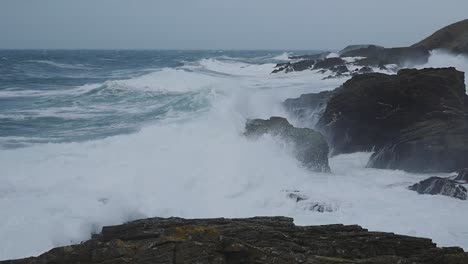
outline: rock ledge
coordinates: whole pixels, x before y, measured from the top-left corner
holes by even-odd
[[[54,249],[36,258],[0,262],[2,264],[71,263],[104,263],[108,264],[139,263],[312,263],[375,263],[396,264],[425,263],[434,264],[438,263],[453,264],[468,263],[468,254],[459,248],[439,248],[429,239],[409,237],[390,233],[370,232],[358,226],[333,225],[300,227],[293,224],[293,219],[284,217],[256,217],[245,219],[201,219],[193,220],[177,218],[154,218],[136,221],[116,226],[104,227],[101,234],[97,235],[92,239],[81,244]]]

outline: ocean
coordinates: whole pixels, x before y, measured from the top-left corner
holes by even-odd
[[[295,126],[308,126],[288,114],[281,105],[284,100],[307,93],[331,90],[341,85],[346,78],[324,79],[324,75],[313,71],[271,74],[276,63],[287,62],[292,54],[313,54],[319,51],[194,51],[120,50],[0,50],[0,238],[0,260],[37,255],[54,247],[78,243],[89,238],[104,226],[147,217],[238,217],[282,215],[293,217],[297,225],[341,224],[358,224],[368,229],[431,238],[441,246],[460,246],[468,250],[468,202],[447,197],[420,195],[407,189],[409,185],[433,175],[415,174],[394,170],[383,170],[364,168],[372,153],[355,153],[330,157],[331,174],[310,172],[299,165],[286,143],[267,135],[257,140],[246,139],[243,135],[245,121],[250,118],[287,117]],[[434,52],[425,67],[453,66],[468,71],[468,58]],[[287,197],[289,192],[298,192],[309,199],[300,203]],[[331,212],[318,212],[309,209],[316,203],[329,207]]]

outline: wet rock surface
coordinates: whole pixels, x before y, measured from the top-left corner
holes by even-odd
[[[460,199],[465,201],[467,198],[467,189],[462,185],[457,182],[457,181],[445,178],[437,177],[432,177],[422,181],[414,185],[409,187],[409,189],[418,192],[419,194],[442,195]]]
[[[381,46],[369,44],[359,45],[351,45],[338,52],[338,57],[334,57],[330,58],[332,52],[326,52],[310,55],[298,55],[288,57],[291,59],[300,61],[278,64],[275,68],[272,73],[300,71],[309,70],[320,70],[323,74],[327,69],[333,73],[326,77],[326,79],[347,76],[347,71],[344,71],[344,67],[349,68],[356,66],[375,67],[384,70],[389,70],[388,65],[394,65],[397,70],[406,67],[410,67],[427,63],[430,55],[430,50],[440,49],[448,51],[455,54],[461,54],[468,55],[468,19],[450,25],[439,30],[427,38],[409,47],[400,47],[386,48]],[[357,60],[350,62],[346,61],[345,58],[357,58]],[[352,75],[361,74],[358,70]]]
[[[282,217],[257,217],[245,219],[199,219],[193,220],[177,218],[155,218],[140,220],[117,226],[104,227],[101,234],[97,235],[92,239],[81,244],[54,249],[36,258],[0,262],[2,264],[37,264],[41,263],[73,264],[102,263],[111,264],[134,263],[220,263],[287,263],[332,264],[336,263],[397,264],[468,264],[468,254],[459,248],[439,248],[429,239],[396,235],[391,233],[371,232],[358,226],[333,225],[300,227],[293,224],[293,219]]]
[[[297,128],[291,125],[285,118],[277,117],[272,117],[267,120],[258,119],[248,120],[246,124],[245,135],[249,137],[258,137],[267,134],[280,137],[284,140],[293,144],[294,154],[297,159],[307,168],[318,172],[329,172],[330,168],[328,162],[328,156],[329,150],[328,145],[324,137],[320,133],[308,128]]]
[[[341,54],[341,57],[363,57],[363,59],[357,61],[356,64],[364,66],[378,66],[383,65],[394,64],[399,66],[412,65],[418,65],[427,63],[428,59],[430,55],[429,50],[423,47],[412,47],[390,48],[384,48],[379,46],[371,45],[364,48],[356,49],[345,52]]]
[[[397,75],[389,75],[374,73],[355,76],[336,91],[328,101],[326,108],[317,125],[317,129],[327,136],[333,154],[350,153],[364,151],[375,151],[368,166],[376,168],[399,169],[414,172],[452,172],[464,167],[468,162],[468,97],[465,93],[464,73],[451,68],[417,70],[407,69],[399,71]]]

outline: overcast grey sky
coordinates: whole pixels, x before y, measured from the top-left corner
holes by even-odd
[[[438,28],[468,17],[468,0],[283,0],[27,0],[0,0],[0,48],[38,48],[159,49],[339,49],[348,44],[373,43],[388,46],[404,46],[416,42],[430,34]]]

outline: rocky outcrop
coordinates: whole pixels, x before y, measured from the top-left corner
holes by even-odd
[[[468,55],[468,19],[448,26],[436,32],[429,37],[409,47],[383,48],[385,47],[370,44],[360,45],[351,45],[338,52],[340,58],[330,58],[335,60],[350,57],[361,57],[353,62],[342,61],[340,64],[335,64],[334,67],[322,67],[316,64],[324,63],[328,66],[328,60],[331,53],[327,52],[313,55],[301,55],[289,57],[292,59],[299,59],[303,61],[291,63],[278,64],[272,73],[284,72],[301,71],[315,69],[330,70],[334,73],[326,78],[339,77],[344,73],[340,72],[345,68],[337,66],[345,66],[349,68],[353,66],[379,67],[381,69],[388,69],[385,65],[394,65],[398,69],[405,67],[410,67],[427,63],[431,50],[438,49],[446,50],[456,54],[463,54]],[[354,74],[361,74],[357,72]]]
[[[414,44],[413,47],[422,47],[429,50],[440,49],[446,50],[458,54],[463,54],[468,55],[468,19],[450,25],[439,30],[427,38],[418,43]]]
[[[312,211],[320,213],[325,213],[334,212],[338,210],[339,209],[339,205],[335,203],[327,202],[312,201],[309,197],[305,195],[300,193],[300,192],[296,190],[294,191],[287,191],[287,198],[288,198],[295,201],[298,205],[300,207],[305,210]]]
[[[310,59],[306,59],[308,60],[303,60],[298,62],[292,63],[291,62],[285,63],[281,63],[277,64],[275,68],[272,72],[273,73],[283,72],[287,73],[295,71],[297,71],[312,70],[316,62],[316,60]]]
[[[334,58],[327,58],[319,61],[314,65],[314,69],[326,69],[330,70],[340,66],[344,66],[345,65],[345,61],[343,59],[336,57],[332,57]]]
[[[374,47],[383,49],[384,47],[371,44],[360,44],[358,45],[350,45],[346,47],[340,51],[339,52],[340,55],[344,54],[348,52],[361,49],[365,49],[370,47]]]
[[[246,121],[245,135],[249,137],[258,137],[268,133],[273,136],[277,136],[290,143],[292,143],[295,157],[306,167],[314,171],[321,172],[329,172],[330,168],[328,162],[328,156],[329,150],[328,145],[324,137],[320,133],[308,128],[297,128],[291,125],[285,118],[277,117],[272,117],[268,120],[256,119]]]
[[[358,226],[349,226],[337,225],[300,227],[294,225],[293,219],[282,217],[257,217],[245,219],[208,219],[154,218],[136,221],[117,226],[104,227],[101,234],[97,235],[92,239],[81,244],[54,249],[36,258],[0,262],[2,264],[41,264],[45,263],[66,264],[121,264],[128,263],[149,264],[159,263],[163,264],[214,263],[220,264],[261,263],[277,264],[290,263],[328,264],[442,264],[468,264],[468,254],[459,248],[439,248],[429,239],[396,235],[391,233],[371,232]]]
[[[412,47],[390,48],[384,48],[379,46],[371,45],[364,48],[356,49],[345,52],[341,54],[341,57],[365,57],[355,63],[358,65],[367,66],[381,66],[390,64],[394,64],[401,67],[407,65],[418,65],[427,63],[428,59],[430,55],[429,51],[423,47]]]
[[[460,199],[465,201],[467,198],[467,189],[456,181],[450,179],[438,177],[432,177],[422,181],[414,185],[409,187],[409,189],[418,192],[419,194],[442,195]]]
[[[395,48],[385,48],[373,45],[362,45],[354,47],[350,47],[340,52],[340,57],[324,57],[309,55],[306,59],[295,62],[281,63],[276,65],[272,73],[300,71],[309,70],[316,70],[322,73],[331,73],[327,78],[332,78],[356,75],[375,71],[371,67],[377,67],[383,70],[389,70],[388,65],[395,65],[392,67],[400,68],[409,65],[418,65],[427,63],[430,54],[428,50],[423,47]],[[345,60],[350,57],[355,57],[355,60]],[[351,68],[353,71],[349,72]]]
[[[369,163],[370,167],[380,168],[399,169],[415,172],[452,172],[464,167],[468,162],[468,97],[465,92],[464,74],[452,68],[442,68],[444,69],[402,70],[396,75],[389,75],[374,73],[355,76],[336,91],[329,100],[326,108],[317,125],[318,130],[324,133],[327,137],[332,150],[332,154],[349,153],[363,151],[376,151]]]

